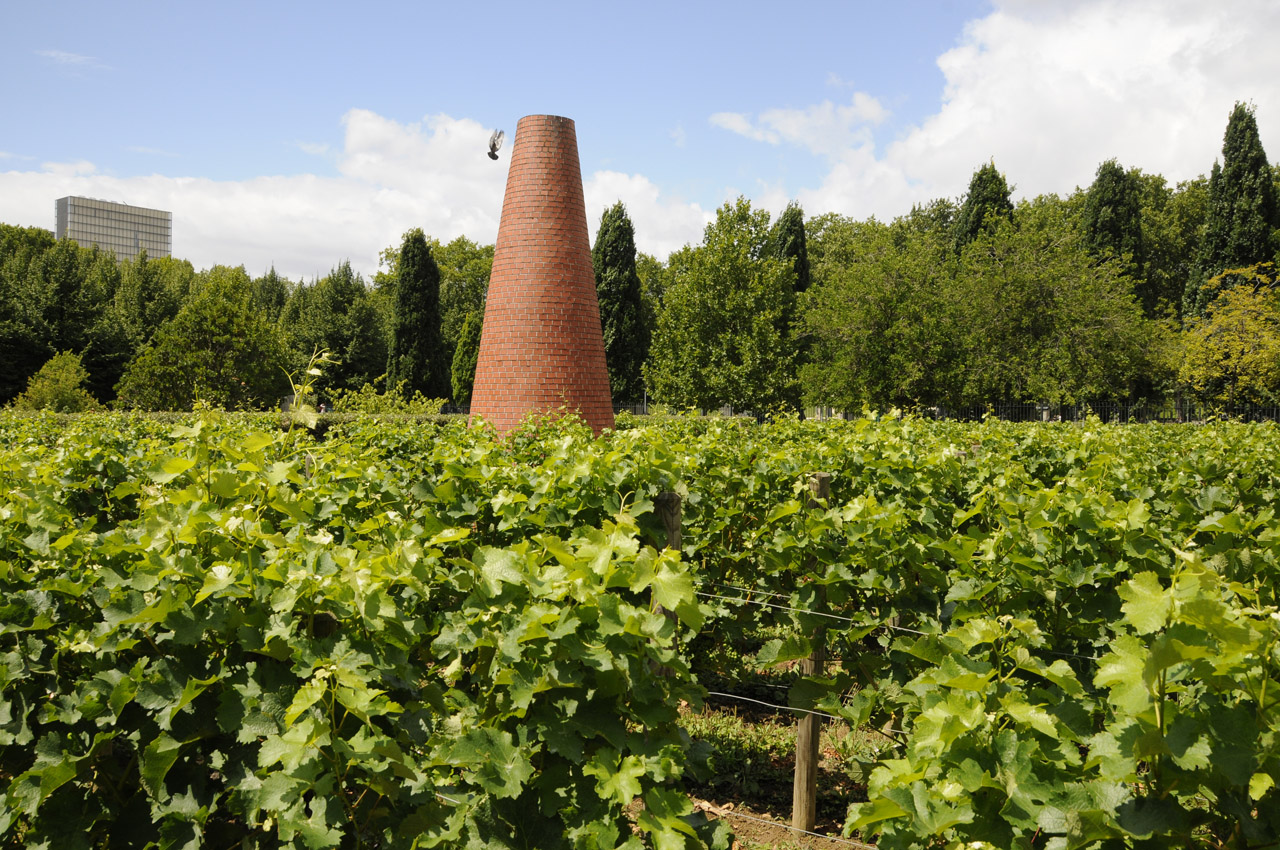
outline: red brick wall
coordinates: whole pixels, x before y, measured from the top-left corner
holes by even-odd
[[[472,417],[481,416],[505,434],[529,412],[555,412],[562,407],[579,412],[597,434],[614,423],[589,240],[574,121],[559,116],[533,115],[520,119],[515,134],[489,288],[471,407]]]

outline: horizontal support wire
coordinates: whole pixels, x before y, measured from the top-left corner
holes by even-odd
[[[780,822],[772,821],[731,810],[721,809],[712,813],[722,816],[736,817],[787,830],[800,833],[834,842],[867,850],[877,850],[876,845],[867,844],[847,839],[825,835],[796,827]]]
[[[748,702],[775,709],[780,712],[796,712],[820,716],[847,723],[847,719],[839,716],[819,711],[781,705],[740,695],[713,691],[707,691],[708,695]],[[866,727],[890,738],[889,733],[904,735],[908,733],[900,729],[892,727]]]
[[[437,791],[434,795],[445,802],[458,806],[464,805],[462,802],[454,799]]]
[[[752,703],[782,711],[796,712],[825,717],[835,720],[844,720],[841,717],[823,712],[789,706],[785,706],[739,695],[713,691],[707,691],[708,695],[715,696]]]
[[[738,597],[732,597],[700,591],[694,591],[697,595],[709,598],[720,599],[726,601],[754,605],[816,616],[820,616],[856,624],[865,625],[851,618],[822,612],[818,612],[766,602]]]
[[[756,588],[749,588],[737,585],[713,582],[702,582],[700,586],[707,587],[715,587],[738,590],[742,592],[785,599],[790,600],[791,595],[767,591]]]

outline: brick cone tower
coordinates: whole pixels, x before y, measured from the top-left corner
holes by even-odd
[[[528,413],[576,410],[597,434],[614,423],[610,390],[590,248],[574,121],[559,116],[531,115],[520,119],[516,129],[488,293],[471,405],[471,416],[481,416],[505,435]]]

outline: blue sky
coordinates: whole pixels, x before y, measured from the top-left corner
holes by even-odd
[[[486,243],[495,238],[508,159],[493,163],[483,155],[488,133],[533,112],[565,115],[576,120],[591,229],[605,206],[621,198],[634,217],[640,249],[662,256],[699,235],[718,205],[740,194],[775,213],[794,198],[811,214],[894,217],[922,200],[961,195],[974,169],[992,159],[1023,197],[1088,185],[1099,162],[1112,157],[1180,181],[1208,171],[1218,153],[1227,115],[1236,99],[1255,102],[1264,144],[1280,155],[1280,5],[1268,0],[1085,0],[1057,3],[1020,0],[811,3],[398,3],[146,2],[34,4],[0,0],[0,73],[6,81],[0,104],[0,222],[53,227],[53,199],[73,193],[172,210],[176,253],[202,268],[219,262],[309,279],[347,258],[366,275],[376,270],[378,252],[415,225],[444,240],[462,234]]]

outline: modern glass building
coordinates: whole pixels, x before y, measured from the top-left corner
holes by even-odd
[[[112,250],[118,260],[133,259],[143,250],[151,257],[170,257],[172,249],[172,212],[132,206],[126,204],[82,197],[69,196],[56,200],[56,235],[58,239],[69,238],[86,247],[96,244],[101,248]]]

